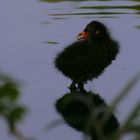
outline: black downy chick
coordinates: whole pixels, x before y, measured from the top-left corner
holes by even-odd
[[[119,51],[119,47],[117,42],[111,38],[111,37],[105,25],[97,21],[91,21],[86,27],[83,32],[81,32],[78,36],[78,41],[73,43],[65,48],[63,51],[59,53],[55,59],[55,67],[60,71],[66,76],[72,80],[70,87],[71,92],[73,92],[78,89],[83,93],[87,92],[84,88],[84,84],[88,81],[98,77],[104,70],[108,65],[110,65],[115,58]]]

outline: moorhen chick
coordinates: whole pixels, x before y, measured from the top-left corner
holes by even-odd
[[[55,67],[60,71],[66,76],[72,80],[72,82],[69,88],[70,88],[71,92],[73,92],[77,90],[79,90],[84,93],[87,91],[84,88],[84,84],[88,81],[98,77],[104,70],[108,65],[112,63],[119,51],[119,47],[117,42],[113,39],[111,37],[105,25],[100,22],[96,21],[91,21],[86,27],[83,32],[81,32],[78,36],[78,40],[67,47],[61,52],[59,53],[55,59],[54,64],[55,62]]]

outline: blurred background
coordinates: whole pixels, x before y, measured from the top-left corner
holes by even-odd
[[[104,23],[108,28],[113,37],[119,42],[121,48],[118,56],[111,66],[108,67],[103,74],[96,80],[87,83],[86,88],[99,93],[106,100],[108,104],[114,99],[127,83],[140,69],[140,65],[139,61],[140,57],[139,53],[140,51],[140,4],[139,0],[126,0],[122,1],[110,0],[100,0],[96,1],[90,0],[78,0],[74,1],[52,0],[1,0],[0,3],[0,72],[13,77],[18,80],[15,81],[20,84],[20,88],[21,94],[19,102],[28,108],[28,112],[23,121],[17,127],[27,136],[35,138],[35,140],[60,140],[65,138],[68,140],[81,140],[83,135],[66,125],[61,125],[47,132],[45,128],[51,122],[57,119],[62,119],[57,113],[54,107],[55,101],[69,91],[67,87],[71,81],[65,77],[54,68],[53,62],[56,55],[66,46],[76,40],[76,36],[81,32],[90,21],[97,20]],[[127,98],[119,105],[116,111],[116,115],[120,123],[123,122],[128,113],[132,108],[135,103],[137,103],[140,99],[139,91],[140,83],[138,83]],[[3,117],[0,120],[0,139],[9,140],[15,140],[16,138],[8,133],[8,129]]]

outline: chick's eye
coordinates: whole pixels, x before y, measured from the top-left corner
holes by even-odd
[[[96,34],[100,34],[100,31],[98,30],[95,31]]]

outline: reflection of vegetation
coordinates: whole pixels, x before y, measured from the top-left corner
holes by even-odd
[[[128,134],[132,134],[134,138],[134,140],[139,140],[140,138],[140,125],[139,121],[140,117],[140,102],[137,103],[124,122],[120,127],[115,116],[111,113],[114,112],[117,107],[118,104],[130,93],[130,91],[138,81],[140,78],[140,73],[139,73],[133,77],[127,85],[122,91],[119,95],[112,103],[110,107],[108,107],[104,101],[99,95],[89,92],[86,93],[88,94],[83,94],[79,92],[75,93],[66,94],[61,98],[56,101],[56,107],[57,111],[61,114],[67,124],[79,131],[83,132],[85,134],[90,135],[91,139],[89,140],[120,140],[124,137],[122,136],[127,136]],[[58,126],[60,123],[59,121]]]
[[[50,44],[54,44],[55,45],[60,43],[53,41],[47,41],[42,43]]]
[[[3,117],[6,121],[8,125],[9,131],[11,133],[17,136],[18,136],[19,132],[18,134],[17,126],[16,128],[18,122],[21,121],[25,113],[25,107],[24,107],[18,103],[18,101],[20,93],[19,87],[14,80],[2,75],[0,75],[0,117]]]
[[[78,8],[81,9],[97,9],[101,10],[112,9],[129,9],[140,10],[140,5],[133,5],[129,6],[82,6]]]
[[[39,1],[46,2],[55,2],[68,1],[76,1],[74,0],[41,0]],[[75,0],[78,1],[87,1],[85,0]]]
[[[50,14],[50,16],[65,16],[78,15],[99,15],[97,14],[102,15],[110,15],[121,14],[125,14],[127,13],[119,12],[89,12],[91,13],[88,12],[86,13],[60,13],[54,14]]]
[[[140,12],[140,6],[139,4],[135,5],[137,4],[133,5],[135,4],[131,5],[114,5],[116,6],[110,5],[102,5],[102,3],[99,4],[101,5],[94,5],[94,3],[89,5],[76,7],[74,8],[80,10],[80,12],[66,13],[59,13],[59,12],[55,14],[54,12],[54,14],[50,14],[50,16],[60,16],[59,18],[57,17],[54,19],[60,19],[63,17],[61,16],[66,16],[65,18],[67,18],[67,16],[77,15],[112,15],[123,14],[127,14],[129,13],[128,10],[132,10],[137,14],[139,14]],[[39,1],[46,2],[57,2],[66,1],[64,0],[41,0]],[[88,10],[86,9],[93,10],[91,9],[95,10],[97,10],[92,12],[85,11],[81,12],[81,10]],[[77,2],[74,0],[65,0],[68,1],[72,1]],[[115,10],[117,11],[112,11]],[[77,0],[79,1],[81,0]]]
[[[38,1],[47,2],[59,2],[72,1],[76,2],[77,1],[89,1],[87,0],[40,0]],[[111,0],[99,0],[102,1],[113,1]],[[132,0],[134,1],[138,1],[139,3],[139,0]],[[129,7],[129,6],[128,5],[128,7]]]

